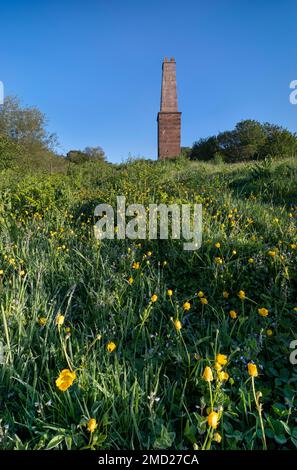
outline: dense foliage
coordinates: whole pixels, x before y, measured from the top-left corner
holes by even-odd
[[[67,174],[29,173],[24,176],[7,168],[1,172],[0,296],[1,305],[0,354],[0,447],[4,449],[84,448],[109,449],[190,449],[194,448],[230,449],[297,448],[296,366],[290,363],[290,343],[296,338],[297,314],[296,292],[297,230],[297,160],[287,160],[280,164],[269,160],[257,164],[215,165],[180,160],[173,162],[132,162],[121,165],[100,165],[93,163],[69,166]],[[116,195],[125,195],[128,203],[203,203],[203,246],[197,251],[185,252],[180,241],[113,240],[97,242],[93,234],[93,209],[98,202],[115,203]]]
[[[217,155],[221,156],[223,161],[228,162],[236,162],[259,159],[263,159],[267,157],[273,157],[282,158],[295,156],[297,152],[297,137],[286,129],[279,126],[266,123],[262,124],[253,120],[246,120],[240,122],[236,125],[234,130],[222,132],[217,135],[198,140],[194,145],[190,154],[190,158],[194,160],[209,160],[214,159]]]

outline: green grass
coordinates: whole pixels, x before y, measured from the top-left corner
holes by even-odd
[[[294,449],[297,445],[296,367],[289,362],[290,342],[296,339],[297,275],[296,270],[297,160],[257,164],[215,165],[181,160],[169,162],[132,161],[118,166],[90,164],[80,168],[69,168],[67,174],[40,173],[23,177],[11,171],[3,172],[0,178],[1,197],[0,206],[1,233],[0,284],[1,319],[0,390],[0,449],[80,449],[88,446],[97,449],[191,449],[195,447],[217,449],[263,449],[266,440],[268,448]],[[184,252],[179,241],[96,241],[93,236],[93,208],[100,202],[114,203],[117,195],[125,195],[128,203],[203,203],[203,245],[197,252]],[[76,371],[76,379],[66,392],[59,391],[55,383],[60,371],[67,367]],[[218,381],[214,366],[216,353],[226,354],[229,379],[223,382]],[[247,365],[251,360],[257,365],[260,375],[255,378],[256,393],[260,390],[262,409],[257,408]],[[211,406],[221,417],[216,431],[207,426]],[[206,366],[212,366],[214,379],[211,383],[211,401],[209,384],[201,377]],[[91,437],[86,425],[90,418],[95,418],[99,426]],[[55,324],[58,312],[66,318],[61,328]],[[209,303],[203,305],[196,294],[202,290]],[[269,316],[263,318],[257,311],[263,306],[269,310]],[[111,340],[116,344],[116,350],[109,354],[106,347]],[[181,320],[182,330],[175,330],[173,319]],[[244,301],[237,296],[240,289],[247,293]],[[222,435],[221,443],[214,441],[215,431]],[[132,269],[133,261],[140,262],[140,270]],[[188,300],[192,307],[187,312],[182,306]],[[230,318],[229,311],[236,310],[237,319]],[[41,317],[47,318],[44,327],[39,322]],[[159,296],[156,302],[150,301],[153,294]],[[173,289],[173,297],[167,295],[167,289]]]

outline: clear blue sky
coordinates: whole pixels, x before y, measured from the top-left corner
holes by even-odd
[[[118,162],[130,155],[157,158],[157,126],[156,119],[160,101],[161,65],[164,56],[175,57],[177,64],[177,74],[179,107],[182,112],[182,146],[188,146],[198,139],[233,127],[238,120],[249,118],[281,124],[293,131],[297,131],[297,107],[289,103],[289,83],[297,77],[296,0],[64,0],[7,0],[0,3],[0,79],[4,82],[6,94],[18,95],[25,104],[36,105],[49,117],[49,129],[57,133],[61,144],[60,152],[98,145],[103,147],[110,161]]]

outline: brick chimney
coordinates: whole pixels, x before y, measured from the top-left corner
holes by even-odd
[[[180,154],[181,113],[178,110],[176,84],[176,64],[174,58],[171,58],[170,62],[165,56],[162,67],[162,79],[161,100],[160,111],[157,118],[158,124],[158,159],[162,159],[175,157]]]

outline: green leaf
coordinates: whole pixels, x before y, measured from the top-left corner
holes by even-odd
[[[194,425],[190,425],[189,422],[189,420],[187,420],[184,432],[184,435],[192,444],[196,442],[195,434],[196,432],[196,428]]]
[[[54,448],[58,446],[65,438],[65,436],[63,435],[58,435],[54,437],[53,437],[48,444],[46,448],[46,450],[49,450]]]
[[[278,435],[274,435],[274,438],[277,443],[281,444],[285,444],[287,441],[287,439],[284,434],[280,434]]]
[[[175,438],[175,433],[173,432],[169,432],[165,426],[162,426],[161,433],[160,437],[156,439],[153,445],[153,448],[156,449],[166,449],[170,447],[171,447]]]

